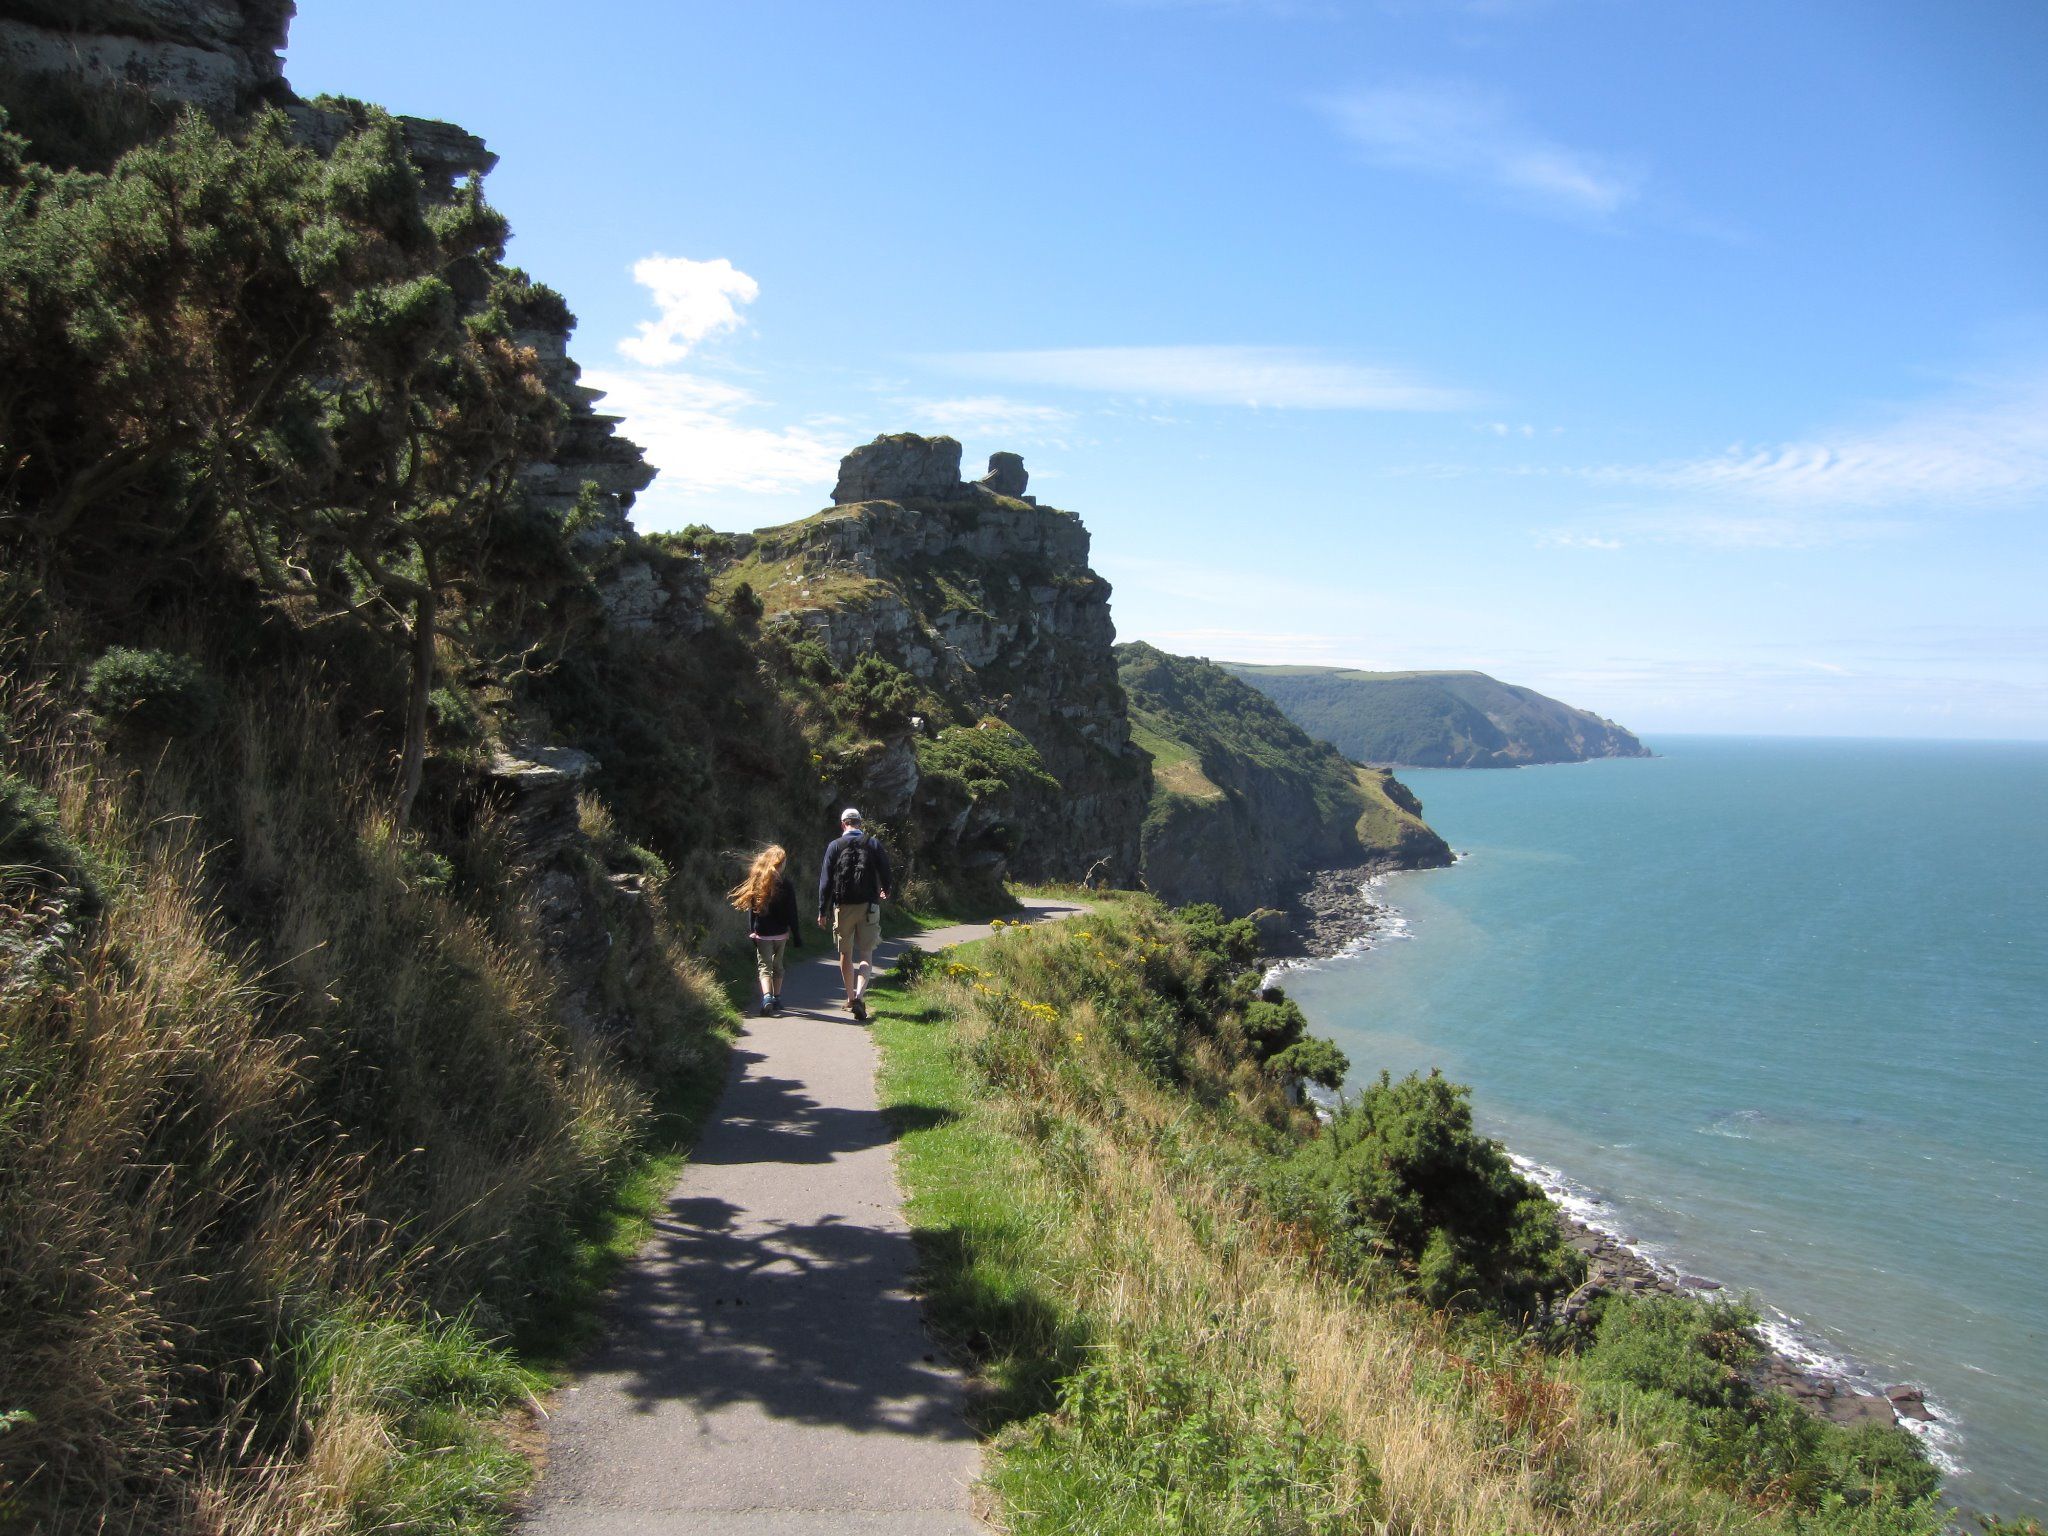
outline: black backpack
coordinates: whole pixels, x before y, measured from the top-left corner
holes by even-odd
[[[853,841],[842,846],[832,867],[831,892],[835,905],[853,905],[874,902],[878,893],[878,884],[872,839],[863,832]]]

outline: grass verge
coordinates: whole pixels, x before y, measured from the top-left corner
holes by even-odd
[[[1101,902],[1092,916],[1054,927],[1018,928],[913,967],[874,992],[882,1106],[899,1126],[898,1156],[931,1323],[980,1383],[974,1418],[991,1439],[987,1478],[1000,1522],[1013,1534],[1425,1532],[1464,1536],[1933,1536],[1945,1519],[1915,1465],[1887,1465],[1888,1448],[1818,1438],[1794,1448],[1797,1473],[1758,1483],[1730,1475],[1717,1450],[1723,1425],[1761,1452],[1771,1440],[1772,1408],[1751,1403],[1712,1351],[1688,1347],[1652,1361],[1638,1342],[1649,1318],[1628,1321],[1627,1370],[1610,1369],[1489,1317],[1440,1312],[1419,1301],[1421,1275],[1277,1217],[1260,1180],[1313,1135],[1228,1020],[1161,1006],[1205,964],[1198,935],[1142,900]],[[1713,1414],[1675,1390],[1688,1381],[1713,1397]]]

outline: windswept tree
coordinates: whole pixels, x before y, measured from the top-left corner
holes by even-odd
[[[447,200],[427,197],[393,118],[345,103],[349,127],[325,156],[299,144],[283,115],[266,111],[236,134],[189,113],[169,136],[125,155],[107,174],[53,173],[28,161],[19,138],[0,138],[0,538],[25,549],[48,581],[78,585],[166,576],[185,563],[226,561],[247,569],[302,622],[359,622],[404,656],[408,680],[395,797],[402,819],[419,789],[441,638],[478,646],[498,580],[574,579],[573,561],[560,537],[539,540],[519,494],[519,466],[549,453],[563,416],[530,351],[514,343],[514,314],[534,290],[501,263],[507,228],[473,179]]]

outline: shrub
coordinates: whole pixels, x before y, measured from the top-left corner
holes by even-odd
[[[761,618],[765,610],[764,602],[749,582],[742,580],[732,590],[727,600],[728,611],[735,620],[743,624],[755,623]]]
[[[1282,1075],[1300,1079],[1333,1090],[1340,1088],[1350,1069],[1350,1062],[1345,1053],[1330,1040],[1308,1035],[1274,1054],[1265,1062],[1268,1068]]]
[[[1595,1405],[1662,1443],[1675,1445],[1698,1472],[1724,1488],[1764,1502],[1804,1509],[1865,1507],[1872,1516],[1855,1528],[1883,1533],[1939,1528],[1928,1502],[1939,1488],[1939,1474],[1906,1431],[1880,1424],[1847,1429],[1811,1415],[1782,1393],[1757,1388],[1746,1373],[1761,1353],[1753,1311],[1737,1303],[1662,1296],[1611,1298],[1602,1307],[1592,1343],[1581,1357]]]
[[[84,691],[94,711],[107,723],[178,736],[196,736],[208,730],[217,720],[222,706],[221,690],[195,659],[164,651],[115,647],[106,651],[89,669]]]
[[[93,917],[102,910],[105,898],[104,873],[98,861],[69,837],[61,825],[55,803],[45,792],[0,768],[0,892],[11,886],[24,886],[37,891],[70,893],[69,902],[81,916]]]
[[[1565,1243],[1550,1202],[1514,1170],[1502,1148],[1473,1128],[1469,1089],[1433,1073],[1392,1082],[1385,1072],[1332,1120],[1323,1134],[1285,1161],[1271,1191],[1284,1213],[1321,1227],[1357,1263],[1379,1254],[1394,1260],[1430,1305],[1483,1302],[1520,1316],[1578,1280],[1584,1261]]]
[[[907,672],[877,655],[862,656],[846,674],[843,686],[846,704],[857,721],[867,729],[879,731],[905,726],[916,705],[916,684]]]
[[[1283,996],[1271,999],[1263,997],[1248,1003],[1243,1016],[1243,1028],[1247,1044],[1259,1060],[1267,1061],[1299,1043],[1306,1034],[1307,1021],[1298,1005]]]
[[[1057,795],[1060,783],[1045,768],[1042,758],[1028,737],[999,719],[987,716],[972,726],[947,726],[934,737],[919,740],[916,748],[921,772],[936,781],[948,779],[958,782],[972,799],[980,802],[1000,796],[1035,792]]]
[[[1256,928],[1247,918],[1228,919],[1220,907],[1209,903],[1196,903],[1177,908],[1172,914],[1192,945],[1222,963],[1235,966],[1249,965],[1257,955],[1258,943]]]
[[[430,697],[431,720],[437,734],[445,743],[463,746],[475,745],[483,740],[485,735],[484,719],[466,688],[445,684],[432,690]]]

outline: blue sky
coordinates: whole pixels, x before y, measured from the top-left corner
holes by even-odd
[[[1611,715],[1639,730],[2048,738],[2048,7],[2037,0],[1715,0],[1033,0],[1032,4],[750,3],[302,0],[287,61],[293,84],[463,123],[503,156],[488,190],[515,225],[514,259],[565,293],[581,321],[575,353],[665,474],[635,512],[643,527],[755,528],[825,505],[839,454],[883,430],[952,431],[973,467],[1001,447],[1025,453],[1036,493],[1088,521],[1122,636],[1218,658],[1395,667],[1479,667]]]

